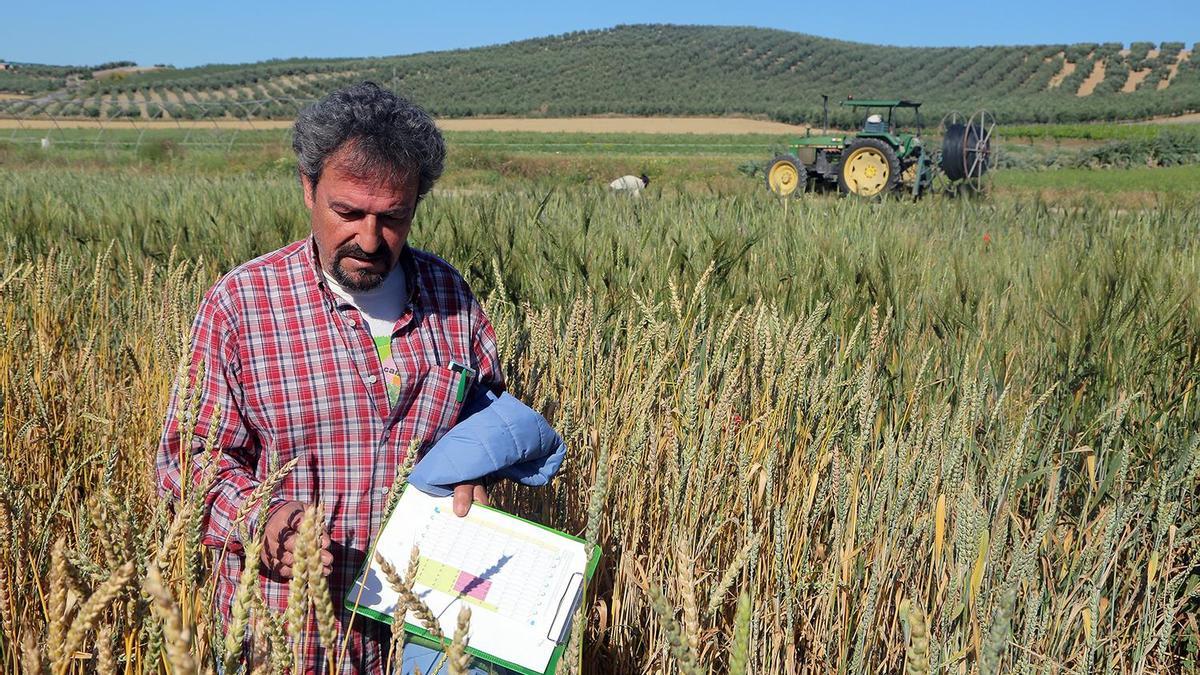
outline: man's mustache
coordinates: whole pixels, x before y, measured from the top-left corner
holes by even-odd
[[[390,260],[391,252],[387,244],[381,242],[380,246],[374,253],[368,254],[357,243],[348,243],[338,248],[335,252],[335,258],[337,262],[344,258],[349,257],[373,262]]]

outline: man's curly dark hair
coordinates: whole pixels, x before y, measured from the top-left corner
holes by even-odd
[[[367,179],[392,180],[416,175],[418,179],[418,198],[427,194],[443,171],[445,155],[444,140],[432,118],[418,105],[371,82],[364,82],[335,91],[300,111],[293,127],[293,146],[301,173],[309,179],[314,190],[330,157],[338,153],[338,164],[353,175]]]

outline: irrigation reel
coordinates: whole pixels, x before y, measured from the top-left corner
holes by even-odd
[[[937,192],[952,195],[985,193],[990,183],[989,170],[996,166],[998,138],[996,134],[997,123],[993,114],[985,110],[979,110],[968,118],[956,111],[949,113],[942,118],[939,128],[942,144],[934,159],[934,164],[941,170],[934,173],[933,189]]]

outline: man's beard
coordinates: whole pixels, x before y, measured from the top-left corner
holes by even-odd
[[[390,270],[379,273],[367,270],[356,271],[349,274],[342,266],[342,260],[348,257],[374,262],[389,262],[392,258],[392,252],[385,242],[381,242],[378,250],[369,256],[358,244],[351,242],[339,247],[334,253],[331,275],[338,284],[350,290],[361,291],[368,291],[380,286]]]

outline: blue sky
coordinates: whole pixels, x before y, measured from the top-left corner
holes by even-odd
[[[92,64],[113,60],[132,60],[144,65],[166,62],[177,66],[251,61],[288,57],[379,56],[485,45],[576,30],[607,27],[623,23],[719,24],[769,27],[861,42],[929,46],[1082,42],[1183,41],[1190,47],[1200,39],[1200,0],[1095,1],[1053,0],[882,2],[811,3],[805,2],[562,1],[474,2],[286,2],[269,1],[147,2],[36,2],[13,0],[0,9],[0,60],[61,64]],[[856,8],[864,8],[866,15],[856,17]]]

